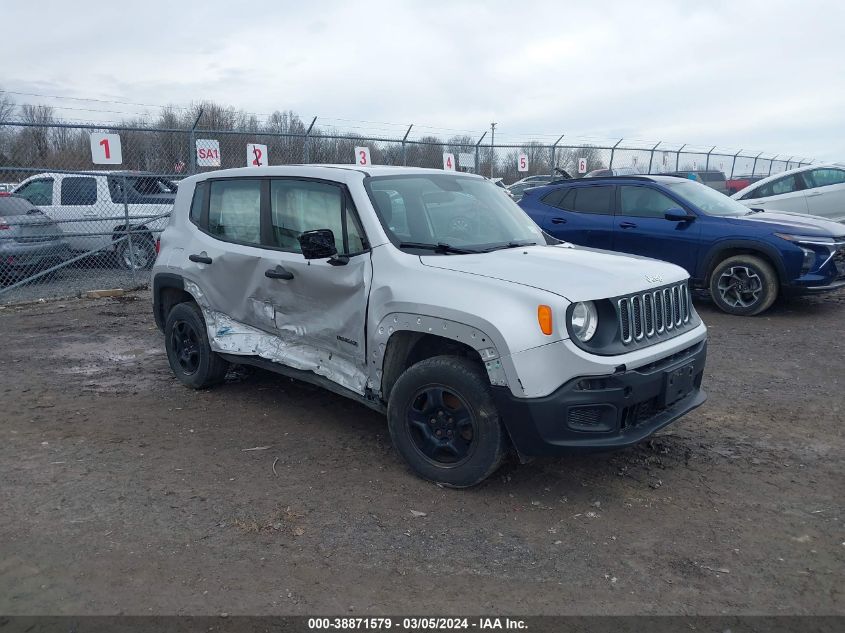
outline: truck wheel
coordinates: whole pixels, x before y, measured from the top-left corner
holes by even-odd
[[[716,266],[710,278],[710,293],[714,302],[723,311],[733,315],[748,316],[757,315],[770,307],[778,295],[778,277],[772,266],[758,256],[741,254],[727,258]]]
[[[489,390],[489,383],[478,363],[458,356],[438,356],[421,361],[410,367],[399,377],[390,394],[387,413],[389,430],[393,444],[414,472],[422,478],[456,488],[470,487],[481,482],[497,469],[505,455],[507,438]]]
[[[174,306],[167,317],[165,325],[165,345],[170,366],[177,378],[186,385],[195,389],[201,389],[222,382],[228,369],[228,363],[212,350],[209,343],[205,321],[198,306],[192,302],[184,302]]]
[[[155,247],[155,241],[147,234],[141,235],[133,235],[128,239],[123,240],[116,245],[115,256],[118,266],[126,270],[145,270],[151,268],[155,261],[157,255]],[[129,239],[132,241],[132,248],[130,249]]]

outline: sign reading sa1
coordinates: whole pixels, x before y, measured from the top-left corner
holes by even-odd
[[[370,166],[371,164],[370,151],[369,147],[355,147],[354,151],[355,153],[355,164],[359,166]]]
[[[587,173],[587,162],[586,158],[582,157],[578,159],[578,172],[579,174],[583,174]]]
[[[268,165],[268,151],[266,145],[249,143],[247,146],[247,166],[252,167],[260,167]]]
[[[122,157],[120,137],[119,134],[103,133],[90,133],[90,142],[93,164],[112,164],[117,165],[122,164]]]
[[[196,165],[202,167],[217,167],[221,166],[219,141],[210,139],[196,139]]]
[[[443,152],[443,169],[449,171],[455,171],[455,158],[453,154]]]
[[[528,156],[524,153],[520,153],[518,157],[518,172],[527,172],[529,169]]]

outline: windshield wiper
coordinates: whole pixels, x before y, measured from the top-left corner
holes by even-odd
[[[481,252],[488,252],[505,249],[518,248],[531,245],[532,246],[537,244],[535,240],[522,240],[518,241],[512,241],[505,243],[499,244],[485,249]]]
[[[398,248],[412,248],[430,250],[439,254],[476,254],[482,252],[478,250],[455,247],[445,243],[440,242],[436,244],[412,242],[401,242]]]

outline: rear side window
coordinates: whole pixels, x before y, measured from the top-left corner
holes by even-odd
[[[61,205],[76,206],[90,206],[96,204],[96,180],[92,177],[65,177],[61,182]]]
[[[608,215],[612,214],[612,204],[613,186],[594,186],[592,187],[583,187],[573,188],[569,190],[556,206],[568,210],[580,213]]]
[[[260,215],[261,181],[257,179],[233,179],[212,181],[210,187],[208,223],[208,232],[212,235],[230,241],[260,245]]]
[[[15,194],[24,198],[34,205],[53,205],[53,178],[42,179],[31,181],[18,189]]]
[[[31,212],[40,213],[30,202],[22,198],[10,196],[4,196],[0,198],[0,216],[5,217],[25,215]]]
[[[796,192],[803,189],[803,183],[794,175],[790,175],[773,181],[763,185],[743,197],[743,199],[752,198],[759,198]]]
[[[820,187],[845,183],[845,171],[837,169],[827,168],[815,169],[803,173],[804,177],[807,181],[807,185],[811,187]]]
[[[620,215],[649,218],[662,218],[667,210],[680,207],[679,204],[659,191],[648,187],[632,186],[620,186]]]
[[[199,225],[202,217],[202,211],[205,200],[206,191],[208,187],[207,181],[203,181],[196,185],[193,196],[190,212],[190,220],[195,224]]]

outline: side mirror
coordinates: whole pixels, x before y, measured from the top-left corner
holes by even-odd
[[[317,229],[304,232],[298,238],[302,253],[306,260],[316,259],[331,258],[337,254],[334,235],[330,229]]]
[[[664,215],[665,219],[670,221],[677,222],[693,221],[696,217],[695,215],[691,214],[680,208],[671,208],[666,210]]]

